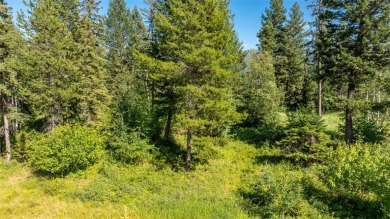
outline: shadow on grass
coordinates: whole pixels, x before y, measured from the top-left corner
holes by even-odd
[[[252,144],[259,148],[262,147],[265,142],[270,142],[268,143],[273,144],[277,141],[281,140],[283,137],[283,131],[284,131],[283,127],[279,126],[262,126],[264,127],[254,128],[244,128],[240,127],[233,130],[233,134],[235,135],[237,139],[247,143]]]
[[[339,218],[370,218],[374,219],[378,218],[385,218],[384,212],[381,209],[381,204],[379,201],[375,201],[365,200],[358,197],[348,197],[342,194],[336,194],[333,190],[333,192],[326,191],[316,188],[311,182],[305,186],[305,198],[313,203],[314,199],[318,203],[322,203],[326,206],[329,213],[332,213],[332,216]]]
[[[262,218],[272,218],[278,215],[282,215],[289,214],[285,216],[308,218],[307,216],[299,215],[299,211],[295,211],[297,206],[303,207],[299,210],[303,213],[311,211],[315,215],[319,216],[315,218],[368,218],[373,219],[386,218],[384,213],[381,209],[381,204],[377,201],[363,199],[357,196],[353,197],[348,197],[335,191],[324,190],[319,188],[308,178],[302,180],[294,181],[294,175],[287,174],[283,180],[270,180],[266,178],[256,180],[260,182],[248,186],[244,186],[238,189],[239,194],[243,199],[243,207],[253,215]],[[286,208],[274,207],[275,202],[280,206],[286,206]],[[303,189],[294,189],[296,186]]]
[[[272,164],[289,163],[295,164],[296,163],[295,159],[286,155],[279,154],[281,155],[261,155],[256,157],[256,163],[261,164],[267,163]]]
[[[162,168],[161,164],[163,164],[169,166],[172,170],[177,171],[184,170],[185,164],[186,150],[183,149],[180,144],[177,143],[172,140],[166,141],[161,141],[155,143],[157,150],[158,148],[158,153],[156,157],[158,166]]]

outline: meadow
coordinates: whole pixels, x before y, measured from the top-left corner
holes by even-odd
[[[158,161],[140,163],[131,165],[105,159],[88,168],[61,177],[43,175],[35,172],[25,163],[12,162],[8,165],[2,161],[0,169],[0,217],[5,218],[233,218],[386,218],[385,202],[376,191],[379,184],[372,190],[363,178],[360,185],[354,174],[357,170],[352,168],[345,179],[337,178],[338,174],[346,174],[341,172],[332,173],[327,167],[327,160],[335,159],[332,155],[341,151],[334,150],[322,155],[321,162],[305,162],[301,156],[286,151],[275,142],[269,141],[272,130],[250,129],[238,129],[227,138],[205,138],[200,141],[208,146],[206,150],[195,151],[193,171],[186,173],[183,168],[182,156],[179,152],[156,156]],[[358,159],[357,168],[367,171],[359,165],[370,160],[369,153],[383,153],[379,151],[368,151],[363,148],[355,157],[346,157],[350,163],[346,164],[334,160],[335,169],[352,164]],[[326,132],[336,132],[335,125],[340,114],[334,113],[325,116]],[[367,167],[372,169],[367,174],[382,173],[378,166],[379,159],[368,163]],[[360,152],[364,152],[368,156],[362,157]],[[329,182],[338,183],[336,188]],[[177,144],[180,149],[180,139]],[[356,180],[350,184],[351,180]]]

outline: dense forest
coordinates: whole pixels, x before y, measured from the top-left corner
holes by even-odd
[[[390,0],[311,0],[312,22],[305,22],[303,11],[297,2],[290,8],[285,8],[283,0],[271,0],[264,14],[259,10],[258,50],[245,50],[234,28],[234,16],[229,7],[229,0],[147,0],[149,9],[127,8],[125,0],[110,0],[107,14],[102,14],[99,0],[24,0],[27,10],[14,18],[6,0],[0,0],[0,217],[9,218],[329,218],[390,218]]]

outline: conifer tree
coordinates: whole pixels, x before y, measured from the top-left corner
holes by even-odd
[[[301,105],[305,105],[304,91],[305,87],[304,83],[306,78],[309,76],[306,70],[306,37],[308,36],[308,32],[304,30],[306,24],[303,19],[303,13],[300,8],[297,2],[295,2],[291,9],[287,23],[285,27],[285,40],[284,38],[285,46],[285,57],[283,65],[284,70],[287,74],[285,84],[285,102],[288,107],[294,109]]]
[[[148,39],[147,30],[144,25],[140,13],[136,7],[132,12],[126,8],[125,0],[112,0],[110,4],[106,21],[106,46],[108,47],[107,66],[111,79],[110,81],[114,95],[113,103],[114,117],[114,123],[122,130],[134,129],[136,128],[144,131],[148,126],[149,110],[149,103],[147,89],[146,72],[142,71],[140,64],[136,57],[135,53],[139,52],[143,53],[147,51],[148,45]]]
[[[328,32],[332,37],[331,47],[327,55],[326,60],[327,77],[332,78],[334,85],[335,81],[344,83],[347,90],[347,94],[345,108],[345,139],[348,144],[352,144],[354,139],[353,132],[353,115],[354,109],[358,107],[357,103],[354,99],[356,90],[365,82],[371,79],[375,73],[389,65],[389,28],[390,8],[387,0],[380,0],[376,1],[368,0],[347,1],[335,0],[324,0],[323,2],[325,9],[325,26]]]
[[[51,0],[38,0],[32,1],[28,4],[31,13],[27,20],[24,20],[25,33],[28,35],[29,43],[29,49],[26,55],[26,62],[29,67],[26,71],[26,85],[30,92],[28,100],[28,105],[33,115],[33,119],[38,129],[43,129],[47,131],[51,131],[59,124],[63,124],[76,118],[75,107],[75,103],[77,99],[77,92],[75,82],[77,69],[75,51],[76,44],[65,20],[63,8],[57,1]]]
[[[313,33],[311,33],[312,37],[311,46],[313,50],[311,56],[313,60],[315,67],[315,78],[317,81],[317,112],[319,116],[322,116],[323,107],[322,105],[323,93],[322,95],[323,89],[324,75],[323,70],[324,72],[323,65],[323,57],[325,49],[326,49],[325,44],[326,41],[324,31],[325,33],[324,26],[324,13],[323,0],[315,0],[309,7],[313,10],[312,16],[316,19],[312,24],[315,29]]]
[[[239,120],[241,116],[235,109],[231,84],[233,77],[232,64],[241,58],[239,51],[232,52],[231,40],[235,38],[230,19],[231,15],[228,9],[228,1],[222,0],[204,0],[200,1],[192,0],[187,1],[169,0],[165,2],[169,7],[156,14],[153,21],[153,27],[155,32],[157,47],[160,57],[164,62],[166,66],[173,65],[171,74],[166,74],[172,84],[171,91],[176,100],[177,106],[176,113],[178,121],[182,130],[186,130],[187,142],[186,171],[190,170],[193,137],[203,135],[219,135],[231,124]]]
[[[75,34],[78,28],[80,15],[79,2],[79,0],[57,0],[57,2],[61,5],[62,9],[61,11],[62,11],[61,15],[64,22],[67,24],[68,30]]]
[[[265,14],[262,15],[262,27],[256,36],[259,38],[261,50],[265,50],[276,56],[282,54],[283,50],[282,49],[284,42],[284,28],[286,20],[286,10],[283,5],[283,0],[271,0],[270,4],[270,8],[267,8]]]
[[[2,115],[3,125],[0,129],[0,135],[4,135],[6,150],[6,161],[10,163],[11,155],[10,126],[10,118],[15,117],[16,107],[15,101],[19,90],[20,85],[18,81],[18,71],[17,67],[18,63],[18,55],[20,55],[20,50],[23,43],[21,35],[15,27],[12,21],[11,8],[7,6],[3,0],[1,0],[0,3],[0,114]]]
[[[94,0],[84,0],[80,2],[80,17],[76,37],[78,45],[78,61],[77,65],[79,69],[79,80],[78,85],[79,100],[78,107],[80,119],[87,124],[92,124],[100,126],[106,125],[108,121],[110,112],[108,106],[111,98],[108,91],[106,82],[107,78],[107,73],[105,69],[105,65],[104,50],[102,41],[100,39],[102,32],[101,18],[98,13],[99,7],[99,3]]]
[[[276,79],[279,90],[285,91],[288,78],[288,74],[284,65],[287,61],[285,56],[286,36],[285,27],[287,19],[285,13],[286,15],[286,10],[283,4],[283,0],[270,0],[270,7],[266,9],[265,14],[262,15],[262,26],[257,35],[260,43],[259,49],[272,55],[274,60],[274,66]]]

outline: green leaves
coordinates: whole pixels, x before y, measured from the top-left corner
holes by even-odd
[[[84,169],[90,166],[101,159],[102,159],[105,140],[100,133],[93,129],[77,125],[58,126],[52,134],[47,134],[31,133],[27,142],[28,157],[29,163],[34,170],[40,172],[47,174],[60,175],[65,175],[69,173]]]
[[[248,54],[249,58],[248,63],[248,70],[243,75],[243,95],[244,111],[248,113],[247,122],[252,125],[269,124],[275,123],[276,117],[275,112],[278,111],[282,101],[282,94],[278,88],[276,83],[274,66],[273,65],[274,61],[272,56],[267,52],[260,53],[252,51],[252,52]]]
[[[383,205],[383,210],[388,213],[390,212],[389,191],[389,183],[390,179],[389,172],[389,161],[388,159],[390,151],[388,145],[381,145],[356,144],[354,145],[339,145],[336,150],[329,154],[327,159],[328,165],[323,171],[326,183],[333,192],[338,195],[343,195],[351,199],[372,193],[380,200]]]

